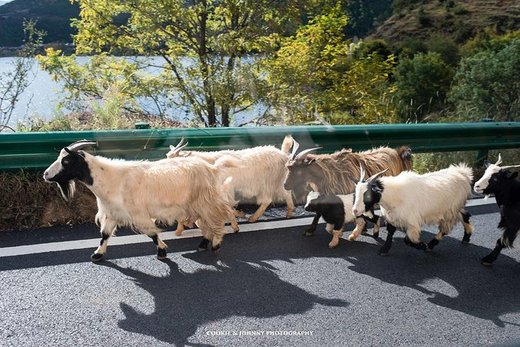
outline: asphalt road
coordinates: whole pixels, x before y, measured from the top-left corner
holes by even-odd
[[[106,261],[95,265],[88,259],[94,247],[7,256],[6,250],[20,250],[27,245],[53,242],[66,245],[65,241],[99,238],[96,226],[52,228],[30,232],[7,232],[0,235],[0,346],[209,346],[380,346],[511,346],[520,344],[520,251],[513,249],[505,250],[491,268],[480,265],[479,259],[488,253],[501,233],[497,230],[498,214],[491,209],[474,208],[473,212],[483,213],[473,217],[476,230],[470,245],[461,245],[463,231],[460,225],[429,254],[406,246],[403,241],[403,233],[397,232],[389,257],[376,255],[382,241],[363,234],[356,242],[346,241],[347,233],[337,249],[328,249],[329,237],[322,224],[314,237],[302,237],[302,226],[227,234],[219,253],[194,251],[200,238],[168,240],[169,260],[162,262],[155,258],[155,245],[144,236],[140,236],[145,243],[109,246]],[[424,240],[432,239],[434,228],[429,228],[422,235]],[[383,227],[381,236],[386,239],[386,231]]]

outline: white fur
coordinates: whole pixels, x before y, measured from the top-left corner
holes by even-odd
[[[470,194],[472,177],[473,179],[472,169],[465,164],[451,165],[449,168],[421,175],[411,171],[403,172],[396,177],[388,176],[378,178],[384,186],[380,202],[381,211],[389,223],[399,228],[405,229],[410,240],[415,243],[419,242],[420,231],[421,225],[438,225],[443,236],[450,232],[454,225],[461,220],[461,213]],[[366,182],[358,182],[356,189],[356,199],[354,203],[353,212],[358,215],[364,211],[363,195],[368,189],[370,179]]]
[[[219,245],[225,232],[224,225],[231,209],[222,196],[220,177],[218,172],[220,168],[196,157],[191,158],[165,159],[153,162],[145,161],[130,161],[106,158],[83,152],[93,180],[93,185],[86,185],[96,196],[98,211],[96,215],[96,222],[100,227],[102,234],[112,235],[118,226],[128,226],[151,237],[157,235],[161,230],[155,225],[155,221],[170,223],[175,219],[182,220],[189,216],[196,218],[204,237],[210,240],[215,247]],[[68,154],[62,150],[59,157],[45,172],[44,178],[50,181],[61,169],[61,160]],[[96,252],[102,254],[106,252],[107,242],[103,242]],[[159,248],[166,248],[165,244],[159,239]]]
[[[288,174],[288,170],[286,164],[289,158],[289,151],[293,144],[293,140],[291,136],[286,136],[283,142],[281,150],[273,146],[262,146],[239,150],[228,150],[209,152],[187,151],[176,151],[174,147],[170,145],[171,149],[167,154],[167,158],[192,157],[198,157],[212,164],[221,157],[230,157],[235,159],[239,163],[233,167],[222,168],[221,177],[232,177],[232,181],[229,185],[228,190],[230,195],[227,199],[234,200],[235,193],[245,199],[254,199],[260,206],[256,212],[249,218],[249,221],[255,222],[265,211],[269,205],[273,202],[285,201],[288,209],[287,218],[291,218],[294,208],[291,192],[284,189],[283,185]]]

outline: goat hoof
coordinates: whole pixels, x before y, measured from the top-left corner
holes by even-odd
[[[372,236],[374,239],[378,239],[379,237],[379,233],[373,233]]]
[[[104,258],[104,254],[100,253],[93,253],[90,258],[92,262],[96,262],[100,261]]]
[[[309,230],[305,230],[304,235],[304,236],[309,237],[314,235],[314,231]]]
[[[464,236],[462,240],[462,243],[465,244],[469,244],[470,240],[470,236],[472,235],[468,234],[464,234]]]
[[[213,252],[217,252],[220,248],[220,243],[219,245],[213,246],[212,245],[211,249]]]
[[[491,259],[487,256],[481,259],[481,264],[485,266],[492,266],[495,259]]]
[[[378,253],[381,256],[387,256],[389,254],[389,250],[387,249],[380,249]]]
[[[162,260],[167,258],[167,253],[165,249],[158,249],[157,254],[157,259]]]
[[[200,251],[208,250],[207,249],[209,244],[209,240],[205,239],[203,239],[200,243],[197,250]]]

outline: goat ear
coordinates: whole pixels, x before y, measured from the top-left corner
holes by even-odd
[[[304,161],[305,164],[308,165],[312,164],[315,160],[314,158],[312,159],[307,159],[307,157]]]
[[[487,168],[491,165],[491,162],[489,160],[485,160],[484,163],[484,167]]]
[[[371,185],[371,190],[376,193],[381,193],[382,191],[381,187],[378,185],[374,183],[372,184]]]

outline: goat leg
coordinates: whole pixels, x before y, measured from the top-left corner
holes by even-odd
[[[314,233],[317,227],[318,222],[321,217],[321,215],[320,213],[316,213],[311,224],[304,232],[304,236],[313,236]]]
[[[379,251],[379,255],[388,255],[388,253],[390,249],[392,244],[393,236],[396,230],[396,227],[391,224],[387,222],[386,226],[388,235],[384,244]]]

